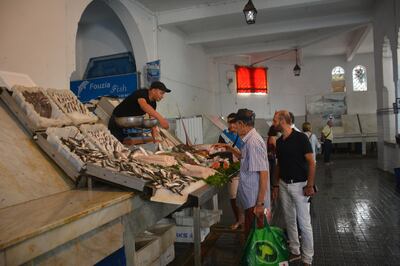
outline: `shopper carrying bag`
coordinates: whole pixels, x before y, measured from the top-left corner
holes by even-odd
[[[287,248],[287,243],[282,229],[277,227],[271,226],[269,225],[265,216],[263,216],[264,227],[260,228],[257,228],[257,218],[254,219],[253,227],[250,232],[249,236],[246,242],[243,255],[241,261],[241,265],[250,266],[288,266],[289,252]]]

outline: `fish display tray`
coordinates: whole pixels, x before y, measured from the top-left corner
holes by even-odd
[[[82,104],[71,90],[61,89],[54,89],[48,88],[46,91],[48,96],[73,123],[74,125],[78,125],[86,123],[94,123],[98,121],[98,117],[91,113],[84,104]],[[70,108],[67,107],[70,106]]]
[[[67,146],[62,143],[61,139],[63,138],[68,139],[69,137],[73,137],[81,140],[85,138],[85,136],[81,134],[78,128],[74,126],[67,126],[69,127],[57,128],[48,128],[46,131],[47,137],[47,141],[58,151],[60,155],[67,159],[77,171],[81,172],[85,167],[85,162],[80,159],[79,156],[72,152],[70,150]],[[97,149],[90,141],[86,141],[90,149]]]
[[[18,105],[22,113],[34,128],[35,132],[42,128],[67,126],[73,123],[53,101],[47,94],[45,89],[38,87],[34,87],[14,86],[12,89],[12,94],[11,96],[17,106]],[[33,93],[42,93],[43,97],[47,99],[48,103],[51,107],[51,112],[49,118],[41,116],[35,108],[34,105],[27,100],[24,95],[24,92]]]
[[[49,157],[53,159],[60,168],[75,182],[77,181],[81,173],[74,167],[72,163],[55,148],[52,144],[47,141],[47,138],[45,133],[39,133],[41,134],[37,134],[37,138],[36,139],[37,143],[40,147]]]
[[[63,147],[55,145],[47,140],[47,133],[41,133],[37,135],[37,143],[57,164],[74,182],[77,182],[79,176],[84,174],[114,184],[137,190],[145,193],[146,194],[153,195],[153,188],[149,186],[146,186],[149,181],[142,178],[126,174],[107,168],[89,162],[85,163],[78,159],[71,152],[61,149]],[[61,128],[57,128],[58,130],[62,130]]]
[[[149,180],[146,180],[140,177],[132,176],[134,175],[129,175],[106,168],[97,165],[92,163],[86,163],[86,169],[85,173],[101,180],[122,186],[140,191],[147,195],[151,195],[155,192],[152,186],[148,186]]]
[[[36,130],[37,131],[45,131],[45,128],[39,128],[37,127],[28,119],[23,110],[17,103],[10,93],[13,93],[4,89],[0,89],[0,97],[2,100],[10,110],[17,118],[20,122],[24,128],[31,136],[35,135]]]
[[[101,124],[96,124],[92,125],[86,124],[82,124],[79,128],[82,133],[88,138],[90,142],[94,143],[97,147],[105,153],[112,157],[114,156],[112,151],[110,150],[114,150],[116,149],[120,152],[128,152],[129,154],[129,150],[114,137],[105,125]],[[112,143],[113,148],[108,145],[108,148],[106,145],[108,144],[103,143],[98,139],[91,135],[89,132],[101,133],[109,139]]]

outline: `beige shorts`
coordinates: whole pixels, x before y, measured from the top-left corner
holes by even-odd
[[[238,187],[239,181],[239,177],[237,176],[238,177],[233,177],[229,183],[228,181],[228,187],[230,199],[236,199]]]

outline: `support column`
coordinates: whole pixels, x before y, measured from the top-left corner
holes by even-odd
[[[366,155],[366,142],[365,138],[362,138],[362,155]]]
[[[218,210],[218,194],[215,194],[212,199],[213,203],[213,210],[216,211]]]
[[[123,239],[125,256],[126,258],[126,265],[128,266],[132,266],[136,265],[136,261],[135,242],[134,225],[132,219],[129,219],[129,214],[122,216],[122,220],[124,228]]]
[[[194,247],[194,265],[197,266],[201,266],[201,245],[200,226],[200,208],[199,206],[195,206],[194,208],[193,206],[193,222],[194,220],[193,227]]]

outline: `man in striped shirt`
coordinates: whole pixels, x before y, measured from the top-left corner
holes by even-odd
[[[239,109],[236,115],[235,120],[237,127],[237,131],[243,142],[243,146],[241,147],[240,176],[239,185],[237,195],[237,200],[239,204],[245,211],[245,236],[247,237],[255,217],[258,217],[258,225],[263,226],[263,217],[266,207],[268,211],[270,207],[269,179],[267,151],[265,143],[254,127],[255,118],[255,114],[253,111],[246,109]]]

